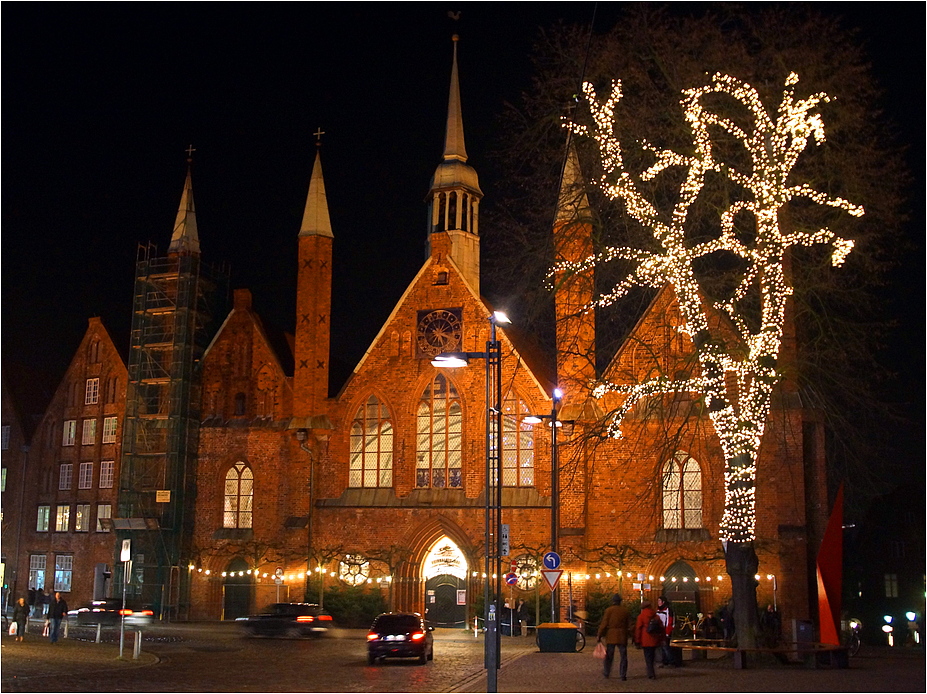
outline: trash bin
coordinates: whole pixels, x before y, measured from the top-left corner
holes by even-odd
[[[577,648],[577,627],[571,623],[544,623],[537,626],[537,643],[541,652],[575,652]]]

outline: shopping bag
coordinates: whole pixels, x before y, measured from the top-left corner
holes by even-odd
[[[594,657],[600,659],[604,659],[606,656],[606,647],[601,641],[597,642],[597,643],[593,652]]]
[[[10,624],[9,631],[9,635],[13,636],[17,635],[18,629],[18,625],[15,621]]]
[[[42,635],[43,637],[47,637],[49,634],[49,623],[47,620],[44,625],[44,627]]]

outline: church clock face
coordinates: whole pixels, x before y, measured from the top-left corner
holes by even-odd
[[[418,316],[417,337],[417,345],[419,356],[430,358],[445,352],[460,351],[462,334],[461,309],[439,309],[431,311],[420,311]]]

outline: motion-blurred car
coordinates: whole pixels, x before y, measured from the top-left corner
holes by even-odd
[[[154,618],[154,612],[150,608],[141,606],[131,601],[127,602],[124,610],[122,598],[107,598],[93,601],[88,605],[68,611],[69,619],[76,618],[77,625],[88,625],[119,626],[123,616],[125,616],[125,626],[133,628],[140,628],[150,625]]]
[[[237,618],[237,622],[241,625],[248,636],[282,636],[295,637],[323,635],[332,624],[332,616],[316,604],[302,603],[276,603],[270,605],[261,613],[244,617]]]
[[[422,616],[417,613],[384,613],[376,617],[367,635],[368,653],[368,664],[373,665],[376,661],[389,657],[416,657],[422,665],[433,659],[433,627],[427,626]]]

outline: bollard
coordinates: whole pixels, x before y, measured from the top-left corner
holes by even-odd
[[[142,638],[142,630],[136,630],[135,635],[134,648],[133,655],[133,659],[138,659],[140,655]]]
[[[100,644],[101,640],[101,633],[102,625],[99,623],[97,623],[96,628],[96,637],[95,642]]]
[[[65,616],[64,623],[64,631],[62,639],[63,638],[68,638],[69,628],[69,621]]]

